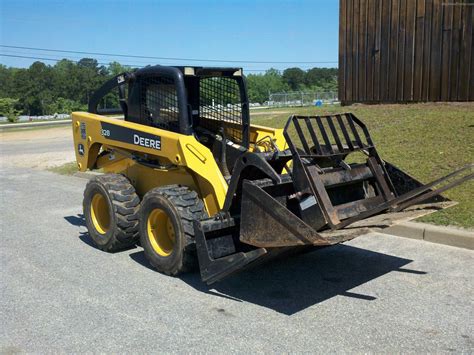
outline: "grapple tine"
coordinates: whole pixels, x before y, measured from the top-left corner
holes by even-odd
[[[445,191],[451,188],[459,185],[464,182],[469,180],[474,179],[474,174],[470,174],[463,177],[453,181],[447,184],[446,185],[435,190],[430,191],[417,197],[407,201],[403,203],[399,203],[397,207],[391,210],[395,212],[400,211],[408,207],[436,196]],[[442,181],[443,182],[447,180],[447,178],[443,178]],[[464,171],[464,169],[459,169],[460,172]]]
[[[358,145],[357,148],[363,148],[364,145],[363,144],[358,133],[353,121],[352,116],[351,114],[345,114],[346,119],[348,122],[355,139],[356,139],[357,145]]]
[[[306,153],[307,154],[311,154],[310,148],[303,132],[300,125],[297,117],[294,117],[293,119],[295,128],[300,138],[300,140]]]
[[[339,151],[339,152],[343,152],[344,150],[344,148],[342,144],[339,136],[332,119],[331,116],[326,116],[327,121],[332,134],[334,138]]]
[[[312,124],[308,117],[304,117],[304,120],[307,126],[309,132],[313,140],[313,142],[315,146],[316,152],[319,154],[323,154],[322,151],[321,146],[315,132]]]
[[[321,133],[326,146],[329,151],[333,154],[334,152],[333,148],[328,136],[325,128],[323,124],[320,116],[316,116],[316,121]]]
[[[354,147],[348,134],[346,126],[345,126],[341,117],[341,115],[336,115],[337,120],[347,144],[348,147],[351,151],[354,150]]]
[[[366,211],[355,217],[347,219],[340,224],[339,228],[343,228],[355,222],[372,216],[390,208],[390,207],[395,206],[391,211],[399,211],[412,205],[426,200],[443,192],[468,180],[473,179],[474,174],[470,174],[452,182],[444,187],[431,191],[432,187],[444,182],[449,179],[473,167],[472,163],[466,166],[430,183],[421,186],[413,190],[394,199],[388,201],[380,205],[373,209]],[[417,195],[419,197],[414,199]]]

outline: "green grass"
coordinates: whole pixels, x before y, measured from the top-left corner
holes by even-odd
[[[77,167],[77,166],[76,162],[69,162],[61,165],[48,168],[47,170],[58,174],[65,175],[73,175],[79,171]],[[103,169],[97,169],[93,171],[95,172],[100,173],[103,173]]]
[[[283,127],[290,114],[313,115],[331,114],[345,112],[352,112],[367,125],[379,152],[383,159],[392,163],[422,182],[427,183],[452,171],[464,165],[474,161],[474,103],[431,103],[429,104],[383,105],[355,105],[347,107],[338,106],[270,109],[251,112],[252,123],[276,127]],[[421,218],[420,221],[444,225],[453,225],[468,228],[474,228],[474,182],[472,180],[442,194],[448,198],[458,202],[458,205]]]
[[[64,175],[72,175],[77,172],[78,172],[78,170],[76,162],[70,162],[54,167],[48,168],[49,171],[59,174]]]

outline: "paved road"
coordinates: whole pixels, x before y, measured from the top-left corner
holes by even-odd
[[[78,178],[62,176],[48,172],[4,163],[15,158],[11,150],[0,149],[0,196],[2,245],[0,249],[1,303],[0,352],[83,352],[93,350],[107,352],[289,352],[474,352],[474,252],[435,244],[377,234],[365,235],[345,244],[263,266],[243,273],[209,288],[204,285],[196,273],[177,278],[166,277],[150,269],[139,247],[115,254],[103,253],[92,246],[81,215],[82,194],[86,181]],[[26,152],[38,141],[34,139],[23,143]],[[45,154],[51,154],[52,145],[41,148]]]

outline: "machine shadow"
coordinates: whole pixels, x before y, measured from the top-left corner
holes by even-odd
[[[259,305],[287,315],[293,314],[338,295],[369,301],[377,299],[373,296],[349,291],[354,288],[393,271],[398,271],[420,275],[427,274],[422,271],[401,268],[409,263],[413,260],[397,257],[347,245],[340,244],[332,247],[317,250],[309,253],[276,260],[242,272],[222,281],[209,286],[202,282],[198,273],[183,274],[180,278],[198,291],[242,302],[243,301]],[[133,260],[146,267],[151,268],[144,256],[143,250],[129,255]]]
[[[338,295],[369,301],[377,299],[372,295],[367,295],[349,291],[356,287],[393,271],[422,275],[427,272],[402,268],[413,260],[411,260],[359,248],[345,244],[340,244],[332,247],[317,249],[309,253],[281,258],[242,272],[209,286],[202,282],[199,273],[191,273],[180,276],[183,281],[198,291],[240,302],[250,302],[276,311],[283,314],[291,315]],[[153,270],[141,250],[130,254],[130,258],[141,265]],[[84,215],[63,217],[71,224],[77,226],[85,226]],[[80,232],[79,239],[90,247],[96,248],[88,232]]]
[[[84,216],[83,214],[76,214],[78,215],[65,216],[64,219],[69,223],[74,226],[78,226],[79,227],[83,226],[85,227],[86,226]],[[97,248],[93,242],[88,232],[84,232],[80,232],[79,237],[80,240],[89,246],[93,248],[98,249]]]
[[[86,226],[84,216],[83,214],[78,214],[75,216],[65,216],[64,219],[69,223],[72,225],[77,226]]]
[[[65,216],[64,219],[69,223],[72,225],[77,226],[86,226],[84,216],[83,214],[79,214],[75,216]],[[98,249],[87,231],[83,232],[79,232],[79,238],[82,242],[91,247],[95,249]],[[122,250],[118,251],[119,252],[130,250],[136,248],[136,244]]]
[[[86,226],[84,216],[83,214],[76,214],[78,215],[65,216],[64,219],[69,223],[74,226],[78,226],[79,227],[83,226],[84,227]],[[91,247],[95,249],[97,249],[97,248],[93,242],[88,232],[84,232],[79,232],[79,239],[86,244]]]
[[[88,232],[80,232],[79,238],[82,242],[95,249],[98,249],[96,245],[94,243]]]

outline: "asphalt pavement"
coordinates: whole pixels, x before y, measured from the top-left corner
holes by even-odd
[[[468,250],[376,234],[360,237],[346,244],[271,263],[243,273],[209,288],[202,283],[197,272],[175,279],[150,270],[140,247],[114,254],[104,253],[93,247],[84,225],[81,208],[82,194],[86,180],[22,168],[0,170],[3,243],[1,249],[1,346],[3,351],[47,352],[52,351],[79,352],[95,350],[107,352],[196,351],[280,352],[295,351],[327,352],[406,351],[415,352],[474,351],[474,253]]]
[[[84,225],[82,213],[82,194],[86,180],[36,169],[0,164],[1,246],[0,250],[1,300],[0,353],[29,352],[199,352],[279,352],[424,352],[474,352],[474,251],[380,234],[368,234],[341,245],[270,263],[242,273],[209,287],[202,283],[197,272],[175,278],[162,275],[149,268],[140,247],[113,254],[104,253],[94,247]],[[12,158],[5,150],[1,150],[0,163]]]

